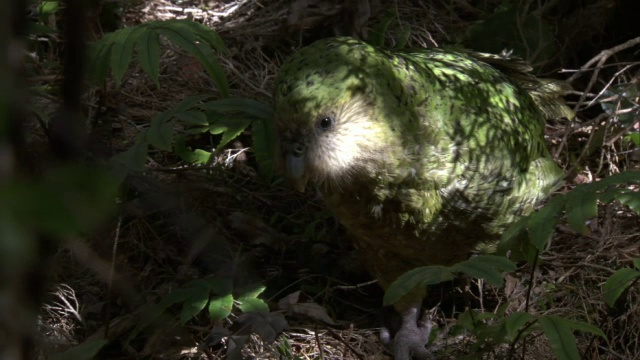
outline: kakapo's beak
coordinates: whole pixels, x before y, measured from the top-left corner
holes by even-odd
[[[285,151],[285,174],[291,184],[297,191],[304,192],[309,178],[305,165],[305,146],[299,143],[294,143]]]

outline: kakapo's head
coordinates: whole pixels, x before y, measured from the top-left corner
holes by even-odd
[[[370,46],[349,38],[335,38],[319,41],[300,50],[285,62],[276,81],[275,98],[275,121],[280,141],[279,162],[285,175],[299,191],[303,191],[309,181],[319,186],[339,189],[360,175],[371,176],[374,169],[389,157],[390,148],[398,142],[398,135],[391,119],[399,112],[398,97],[394,93],[399,85],[389,69],[387,56]]]

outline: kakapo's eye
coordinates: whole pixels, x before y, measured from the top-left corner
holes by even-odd
[[[335,121],[332,116],[325,116],[318,120],[318,124],[317,122],[319,128],[325,131],[328,130],[334,125]]]

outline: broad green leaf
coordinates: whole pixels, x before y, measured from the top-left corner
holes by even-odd
[[[462,313],[458,318],[457,323],[465,329],[471,331],[477,330],[477,325],[482,325],[478,320],[478,315],[481,314],[477,311],[472,309],[468,309]]]
[[[90,46],[90,79],[101,85],[105,80],[108,74],[109,70],[111,48],[113,43],[104,38]]]
[[[635,212],[640,215],[640,192],[625,189],[618,192],[616,198],[621,204],[626,205]]]
[[[613,307],[616,301],[629,286],[640,279],[640,271],[629,268],[623,268],[616,271],[612,276],[608,278],[604,285],[603,294],[606,302],[609,307]]]
[[[181,139],[175,141],[173,149],[174,153],[184,160],[190,163],[197,164],[207,164],[209,161],[212,153],[201,149],[192,150],[185,145],[184,138],[179,138]]]
[[[612,185],[625,185],[629,183],[640,183],[640,171],[626,171],[606,177],[598,181],[588,184],[580,185],[580,187],[585,187],[595,191],[599,191],[604,189]]]
[[[250,337],[247,335],[239,336],[236,335],[227,337],[227,343],[226,360],[244,360],[245,358],[243,355],[242,351]]]
[[[403,26],[401,22],[400,25],[400,31],[397,37],[396,38],[396,44],[393,48],[400,49],[401,49],[405,47],[412,33],[410,25],[406,22]]]
[[[509,250],[515,251],[522,247],[521,240],[521,234],[526,230],[529,221],[529,217],[522,217],[508,227],[506,231],[502,235],[500,240],[497,246],[496,254],[503,256],[505,256]]]
[[[242,312],[246,313],[249,312],[255,312],[268,313],[269,311],[268,305],[261,299],[254,297],[242,297],[238,299],[238,306]]]
[[[39,3],[38,8],[38,15],[40,15],[41,19],[45,19],[50,16],[54,15],[60,8],[59,1],[57,0],[44,0]]]
[[[146,28],[141,34],[138,40],[137,45],[138,59],[142,68],[154,81],[158,87],[160,86],[159,81],[159,64],[160,58],[159,35],[158,33],[150,28]]]
[[[239,298],[256,298],[266,290],[266,286],[258,285],[245,290],[246,289],[244,289],[239,292],[243,295]]]
[[[80,233],[90,231],[100,224],[109,216],[113,215],[117,191],[118,179],[101,169],[85,165],[57,167],[42,173],[40,181],[29,181],[21,179],[16,182],[4,184],[11,190],[0,193],[4,204],[10,204],[12,216],[24,223],[29,225],[29,229],[39,231],[56,236],[76,236]]]
[[[126,71],[130,64],[133,53],[133,49],[139,35],[148,29],[141,26],[136,26],[117,30],[117,31],[106,36],[113,44],[111,48],[111,66],[117,88],[119,87]]]
[[[183,302],[187,300],[191,295],[188,289],[178,289],[164,296],[157,305],[153,305],[154,309],[149,313],[154,314],[160,314],[166,310],[169,307],[175,304]]]
[[[198,43],[198,37],[188,29],[180,27],[175,28],[172,26],[168,27],[167,26],[158,27],[158,31],[170,41],[183,49],[196,58],[209,74],[223,97],[229,96],[229,87],[225,72],[219,64],[214,50],[209,45]]]
[[[210,278],[205,280],[208,284],[208,286],[214,294],[219,295],[225,295],[231,293],[233,288],[233,284],[230,279],[220,278]]]
[[[509,337],[514,338],[517,332],[521,330],[523,327],[525,325],[535,317],[529,313],[523,312],[515,312],[506,317],[505,322],[505,326],[507,333]]]
[[[576,231],[582,234],[586,234],[589,229],[585,226],[586,221],[590,220],[597,216],[597,199],[598,193],[587,191],[583,188],[576,188],[567,199],[566,208],[566,214],[569,225]]]
[[[566,319],[563,319],[567,326],[574,330],[583,332],[587,332],[600,337],[608,341],[606,335],[602,330],[597,327],[585,322]]]
[[[394,281],[385,292],[383,301],[384,305],[389,305],[393,304],[416,287],[423,287],[427,285],[431,285],[451,280],[455,277],[450,268],[442,266],[428,266],[426,267],[420,267],[407,272]]]
[[[636,146],[640,146],[640,132],[634,132],[629,134],[624,138],[631,142]]]
[[[502,256],[490,255],[479,255],[451,266],[451,271],[465,273],[475,278],[479,278],[484,279],[494,286],[499,287],[503,286],[503,273],[513,271],[517,268],[511,261]]]
[[[83,343],[61,353],[55,354],[50,357],[51,360],[90,360],[95,358],[99,352],[110,341],[103,339],[99,339],[97,340],[93,340],[87,341]]]
[[[366,41],[370,44],[374,46],[380,47],[384,46],[384,39],[390,25],[393,21],[397,19],[397,13],[391,11],[387,11],[379,23],[375,25],[369,33],[369,37]]]
[[[273,111],[272,107],[262,102],[256,100],[245,98],[230,98],[226,99],[221,99],[208,102],[202,106],[202,108],[225,113],[227,112],[245,114],[256,119],[267,121],[273,121]]]
[[[244,119],[233,119],[233,121],[229,123],[220,142],[216,147],[216,151],[219,151],[227,145],[231,141],[240,135],[250,124],[252,120]]]
[[[208,73],[211,79],[223,98],[229,96],[230,90],[228,81],[225,69],[220,64],[218,61],[218,57],[215,51],[208,44],[196,43],[196,47],[201,51],[195,56]],[[198,55],[202,52],[202,56]]]
[[[564,204],[564,197],[559,196],[554,198],[539,210],[533,213],[529,216],[528,231],[529,237],[533,246],[540,251],[543,251],[548,241],[555,230],[555,227],[559,220]]]
[[[28,24],[27,25],[27,33],[30,35],[35,35],[46,36],[55,34],[59,31],[51,27],[45,25],[41,23],[30,23]]]
[[[128,166],[130,170],[140,171],[144,170],[146,162],[146,158],[148,153],[148,143],[144,142],[136,142],[128,151],[124,152],[121,158]]]
[[[191,110],[175,114],[177,118],[183,122],[189,125],[198,125],[205,126],[209,124],[209,122],[205,113],[199,110]]]
[[[200,312],[206,306],[209,301],[209,288],[206,286],[193,286],[184,290],[188,295],[188,297],[182,306],[182,310],[180,313],[180,320],[183,324],[190,320]]]
[[[485,326],[477,332],[477,338],[479,343],[498,345],[504,342],[507,335],[506,329],[504,325],[504,319],[500,319],[497,323],[491,323],[484,321],[486,319],[482,319]],[[481,313],[480,315],[488,314],[495,315],[491,313]]]
[[[633,266],[637,269],[640,270],[640,258],[636,258],[632,259]]]
[[[204,165],[209,163],[212,155],[212,153],[204,150],[199,149],[195,149],[192,153],[190,159],[191,157],[191,163]]]
[[[172,123],[164,120],[163,118],[158,116],[153,119],[147,132],[146,137],[150,144],[162,150],[167,151],[171,151],[172,147],[173,137],[173,130]]]
[[[175,304],[186,301],[190,294],[186,289],[180,289],[174,291],[171,293],[164,296],[158,304],[149,305],[141,311],[140,315],[136,324],[136,327],[132,330],[127,338],[127,342],[128,342],[135,338],[137,334],[151,324],[163,314],[167,308]]]
[[[136,143],[124,152],[116,155],[110,159],[110,161],[114,175],[121,181],[131,172],[140,171],[144,171],[148,152],[148,143],[144,140]]]
[[[477,22],[469,27],[467,45],[474,50],[484,52],[499,54],[504,48],[513,50],[514,55],[525,59],[530,63],[546,62],[556,54],[556,41],[553,29],[541,16],[537,16],[531,13],[523,12],[518,2],[503,2],[503,6],[494,7],[495,11],[482,21]]]
[[[213,96],[209,94],[201,94],[187,97],[179,103],[173,107],[162,113],[157,115],[159,117],[165,120],[169,120],[173,117],[183,113],[197,106],[201,102]]]
[[[252,132],[253,148],[258,164],[260,174],[264,179],[269,180],[272,178],[275,172],[275,167],[274,160],[276,157],[275,153],[277,138],[275,128],[272,123],[272,122],[264,120],[256,120],[252,122]]]
[[[212,297],[208,309],[211,320],[215,321],[222,320],[228,317],[231,312],[233,307],[233,303],[234,299],[232,294],[227,294],[225,295]]]
[[[538,318],[538,321],[541,327],[550,343],[552,349],[556,356],[560,360],[579,360],[580,356],[576,345],[576,341],[572,331],[571,322],[561,317],[555,316],[543,316]]]
[[[191,29],[199,38],[219,52],[222,53],[226,53],[227,51],[225,44],[221,37],[212,29],[200,23],[195,21],[185,20],[172,20],[181,25],[183,25]]]

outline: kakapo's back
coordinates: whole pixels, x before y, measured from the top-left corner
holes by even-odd
[[[508,75],[476,57],[467,54],[434,49],[428,49],[411,52],[388,52],[349,38],[336,38],[317,42],[295,54],[283,67],[276,85],[276,122],[281,139],[285,172],[294,182],[314,182],[330,208],[351,233],[368,266],[384,287],[410,268],[432,264],[448,264],[465,259],[477,245],[496,241],[503,230],[520,216],[528,213],[559,184],[562,172],[548,155],[543,136],[545,117],[541,108],[563,108],[558,97],[549,96],[538,105],[516,79],[524,79],[529,90],[535,88],[535,78],[516,71]]]

